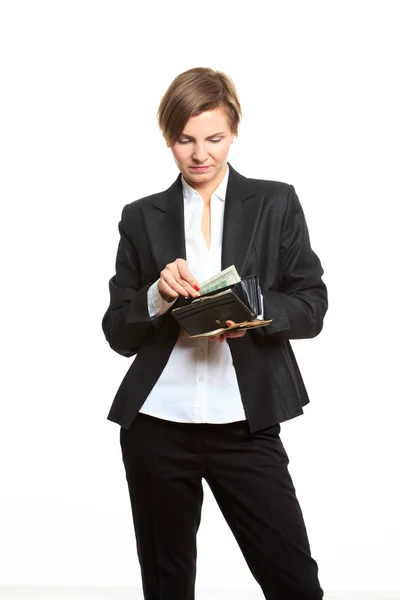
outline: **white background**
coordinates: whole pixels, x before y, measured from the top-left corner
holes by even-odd
[[[198,65],[225,71],[235,80],[245,117],[230,153],[230,163],[245,176],[284,181],[295,185],[307,218],[313,247],[322,260],[331,304],[321,336],[293,344],[312,400],[305,415],[282,426],[282,438],[291,460],[292,474],[325,590],[400,590],[399,549],[399,359],[398,344],[399,297],[398,274],[399,65],[398,2],[307,2],[205,2],[43,1],[2,1],[0,23],[1,87],[1,252],[2,312],[0,584],[139,585],[140,578],[127,489],[119,447],[119,427],[105,420],[115,392],[131,361],[111,352],[101,331],[101,319],[108,305],[108,279],[113,275],[120,214],[125,203],[169,187],[178,171],[157,127],[156,114],[160,98],[176,74]],[[206,484],[199,543],[197,586],[258,588]]]

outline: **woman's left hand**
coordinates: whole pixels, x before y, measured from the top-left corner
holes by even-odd
[[[218,336],[214,336],[210,338],[212,342],[215,338],[218,338],[219,342],[223,342],[225,339],[230,338],[238,338],[243,337],[246,333],[247,330],[234,330],[221,334]],[[226,324],[229,327],[236,324],[234,323],[236,322],[231,321],[227,321]]]

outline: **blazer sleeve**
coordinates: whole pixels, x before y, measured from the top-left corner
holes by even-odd
[[[118,225],[120,236],[116,259],[116,272],[109,282],[110,304],[102,320],[102,326],[104,334],[112,349],[122,355],[128,357],[136,354],[143,340],[153,326],[149,313],[147,293],[153,282],[143,285],[139,260],[137,252],[129,235],[126,223],[126,216],[128,205],[123,208],[121,219]]]
[[[273,335],[288,339],[312,338],[318,335],[322,329],[324,317],[328,307],[327,290],[325,285],[321,278],[324,272],[318,257],[311,248],[308,230],[304,214],[295,190],[293,186],[289,186],[289,191],[287,199],[286,213],[283,220],[279,257],[280,263],[280,271],[279,291],[263,290],[264,304],[264,318],[273,320],[271,324],[264,329],[265,336]]]

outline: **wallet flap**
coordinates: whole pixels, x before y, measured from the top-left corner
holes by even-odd
[[[248,321],[256,316],[246,304],[230,289],[223,294],[211,296],[207,296],[189,304],[172,310],[173,316],[190,335],[194,335],[214,330],[220,327],[225,327],[227,319],[236,322]]]

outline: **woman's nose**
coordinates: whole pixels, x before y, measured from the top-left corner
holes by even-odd
[[[206,160],[207,156],[207,152],[205,146],[201,145],[196,145],[193,150],[193,159],[199,162],[203,162]]]

